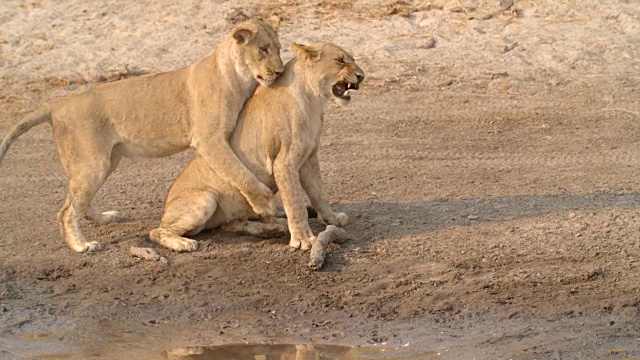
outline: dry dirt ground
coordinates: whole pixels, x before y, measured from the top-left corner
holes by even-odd
[[[332,248],[322,272],[307,270],[308,253],[288,250],[286,238],[264,240],[219,232],[200,234],[201,250],[183,255],[156,248],[169,264],[139,260],[129,255],[130,246],[151,246],[146,233],[158,223],[167,188],[192,155],[187,153],[156,160],[125,160],[96,197],[98,207],[126,212],[127,222],[105,225],[81,223],[85,235],[106,245],[96,254],[73,254],[59,236],[55,215],[64,200],[66,181],[47,126],[37,127],[14,144],[0,169],[0,358],[163,358],[163,350],[187,345],[245,343],[302,343],[389,346],[405,345],[422,358],[477,359],[640,359],[640,4],[631,0],[518,1],[510,7],[507,1],[393,1],[387,0],[173,1],[3,0],[0,5],[0,136],[40,104],[135,69],[155,72],[184,67],[209,53],[233,24],[248,16],[280,14],[283,58],[290,59],[289,43],[330,40],[352,51],[368,76],[349,106],[327,109],[321,153],[324,182],[335,208],[350,214],[352,222],[345,228],[353,240]],[[323,226],[312,219],[315,232]]]

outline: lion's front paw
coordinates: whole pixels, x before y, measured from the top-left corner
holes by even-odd
[[[122,221],[123,217],[120,212],[116,211],[109,211],[103,212],[91,211],[86,217],[98,223],[103,224]]]
[[[325,218],[321,216],[320,219],[324,224],[329,225],[333,225],[337,226],[342,227],[346,225],[348,221],[348,215],[344,213],[340,212],[339,213],[335,213],[330,216],[326,219]]]
[[[273,194],[271,190],[266,186],[264,184],[260,183],[256,192],[247,198],[254,212],[258,215],[265,217],[275,217],[277,212],[275,204],[273,200]]]
[[[103,219],[102,221],[106,223],[111,222],[117,222],[122,220],[123,216],[120,212],[116,211],[106,211],[102,213]]]
[[[312,236],[308,238],[298,239],[292,237],[289,244],[290,247],[303,250],[307,250],[311,249],[313,243],[315,242],[316,238],[315,236]]]
[[[345,213],[340,212],[335,214],[336,218],[336,222],[334,225],[341,227],[347,225],[348,221],[349,218],[347,214]]]
[[[87,242],[84,244],[84,248],[79,252],[86,252],[88,253],[95,252],[101,249],[101,244],[95,241],[91,241],[93,242]]]
[[[183,237],[176,239],[175,239],[169,244],[168,245],[172,250],[180,252],[189,252],[196,251],[198,248],[198,242],[195,240],[187,238],[181,238]]]

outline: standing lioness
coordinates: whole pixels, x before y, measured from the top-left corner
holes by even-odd
[[[231,147],[240,159],[259,179],[273,190],[280,191],[287,217],[291,235],[290,246],[307,250],[315,238],[309,226],[304,198],[305,191],[320,216],[326,223],[342,226],[348,221],[344,213],[334,213],[330,208],[321,184],[321,176],[317,152],[319,146],[324,105],[331,97],[344,104],[350,100],[350,90],[357,89],[364,76],[363,71],[356,65],[352,56],[342,49],[329,43],[317,43],[310,46],[292,45],[295,58],[285,66],[284,73],[269,87],[259,87],[247,103],[239,117],[236,128],[230,140]],[[151,231],[149,238],[167,247],[179,251],[190,251],[197,247],[197,241],[181,236],[195,234],[203,230],[222,226],[227,230],[262,236],[274,235],[287,229],[277,222],[252,222],[247,219],[254,214],[242,195],[234,187],[208,167],[201,156],[197,155],[174,182],[168,194],[160,227]]]
[[[47,121],[52,125],[55,143],[69,180],[69,192],[65,203],[58,214],[58,220],[64,237],[71,249],[80,252],[99,248],[98,242],[87,242],[79,230],[77,218],[81,215],[101,223],[117,220],[121,216],[115,211],[100,212],[90,205],[94,195],[114,170],[122,157],[163,157],[194,147],[204,163],[236,188],[245,196],[255,212],[262,215],[273,215],[275,211],[272,201],[273,193],[252,174],[239,160],[229,146],[228,141],[243,105],[259,83],[269,86],[283,70],[277,33],[279,19],[273,19],[269,24],[254,19],[238,25],[211,55],[191,66],[170,72],[144,76],[100,85],[87,92],[69,97],[30,117],[12,129],[0,145],[0,163],[13,140],[34,126]]]

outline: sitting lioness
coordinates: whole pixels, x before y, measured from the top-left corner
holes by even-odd
[[[246,104],[239,117],[236,128],[229,141],[232,148],[245,166],[253,172],[259,180],[275,191],[280,191],[288,221],[291,237],[289,245],[296,248],[309,249],[315,238],[309,226],[304,196],[305,191],[324,223],[342,226],[348,221],[345,213],[334,213],[329,206],[327,198],[322,188],[318,156],[324,105],[332,97],[340,103],[349,103],[351,90],[357,89],[365,75],[350,54],[337,46],[327,43],[316,43],[309,46],[291,45],[295,58],[285,65],[284,73],[269,87],[259,87]],[[284,233],[286,227],[270,218],[263,222],[249,221],[255,215],[241,193],[227,181],[209,168],[198,153],[171,187],[167,197],[160,227],[150,232],[150,238],[168,248],[180,251],[191,251],[197,247],[197,242],[181,235],[194,235],[203,230],[221,227],[225,230],[266,237]]]
[[[71,96],[28,118],[11,130],[0,145],[0,163],[13,140],[34,126],[46,122],[52,125],[55,143],[69,180],[69,192],[65,203],[58,214],[60,228],[69,246],[77,252],[90,251],[99,248],[98,242],[86,242],[78,227],[78,217],[82,215],[99,223],[114,221],[121,217],[117,211],[100,212],[90,204],[95,194],[123,157],[163,157],[194,147],[204,165],[214,171],[245,196],[256,214],[268,216],[275,214],[272,192],[253,175],[239,160],[229,146],[228,141],[243,105],[259,84],[270,86],[284,68],[280,56],[280,45],[276,33],[280,20],[276,18],[267,23],[256,20],[247,21],[237,26],[212,54],[191,66],[170,72],[138,77],[100,85],[84,93]]]

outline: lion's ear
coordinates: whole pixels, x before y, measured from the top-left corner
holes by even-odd
[[[267,19],[266,18],[265,23],[271,26],[274,30],[274,31],[278,32],[280,27],[281,20],[279,16],[274,14]]]
[[[309,46],[293,43],[291,46],[293,53],[296,58],[313,61],[316,61],[320,59],[322,55],[322,52]]]
[[[255,29],[250,28],[247,24],[241,24],[235,29],[234,30],[232,35],[238,44],[245,44],[250,41],[254,37],[256,33]]]

